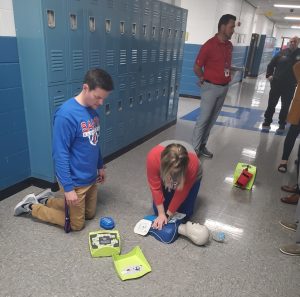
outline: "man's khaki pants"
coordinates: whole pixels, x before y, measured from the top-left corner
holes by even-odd
[[[92,219],[95,215],[97,200],[97,185],[93,184],[85,187],[78,187],[74,189],[77,194],[80,203],[76,206],[69,206],[70,215],[71,230],[76,231],[83,229],[85,223],[85,219]],[[46,222],[62,226],[64,226],[65,222],[65,205],[64,198],[49,198],[46,205],[40,204],[32,204],[32,215],[33,217]],[[62,189],[59,191],[63,192]]]

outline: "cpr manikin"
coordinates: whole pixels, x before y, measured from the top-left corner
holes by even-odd
[[[210,233],[207,227],[198,223],[194,223],[190,221],[185,222],[187,223],[174,222],[176,223],[169,223],[163,226],[164,227],[160,230],[152,228],[149,230],[149,234],[153,236],[158,240],[164,243],[172,243],[177,239],[178,235],[182,235],[190,239],[194,244],[199,245],[204,245],[208,243],[210,237]]]
[[[181,235],[185,236],[191,240],[191,241],[197,245],[205,245],[209,240],[210,233],[207,227],[198,223],[194,223],[190,221],[188,221],[184,224],[180,224],[178,228],[178,233]]]

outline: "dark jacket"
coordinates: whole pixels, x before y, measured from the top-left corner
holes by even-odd
[[[279,80],[289,86],[294,86],[298,83],[294,75],[293,70],[293,65],[299,61],[300,61],[300,48],[295,49],[297,50],[292,51],[288,48],[279,52],[276,56],[272,58],[271,62],[269,63],[267,67],[266,78],[267,78],[272,75],[274,80]]]

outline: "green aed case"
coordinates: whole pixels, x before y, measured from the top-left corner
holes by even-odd
[[[90,232],[89,235],[89,244],[90,250],[92,257],[107,257],[120,254],[121,248],[120,236],[118,231],[116,230],[98,230],[100,231]]]
[[[251,190],[255,179],[257,170],[256,166],[245,163],[243,163],[239,162],[236,167],[235,170],[234,174],[234,178],[233,182],[234,186],[245,189],[250,190]],[[240,177],[242,173],[245,168],[251,175],[252,173],[252,176],[244,187],[241,187],[237,182]]]
[[[133,279],[141,277],[150,272],[151,272],[151,267],[139,246],[134,247],[129,253],[122,255],[118,255],[116,254],[112,256],[113,258],[115,269],[117,273],[121,280],[126,280]]]

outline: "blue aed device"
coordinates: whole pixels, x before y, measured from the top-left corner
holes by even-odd
[[[113,229],[115,226],[114,220],[110,217],[103,217],[101,218],[100,219],[99,224],[101,228],[108,230]]]

